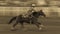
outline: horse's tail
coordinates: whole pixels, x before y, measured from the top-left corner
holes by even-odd
[[[10,20],[8,24],[11,24],[13,20],[15,20],[17,16],[14,17]]]

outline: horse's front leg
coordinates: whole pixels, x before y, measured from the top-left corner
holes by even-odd
[[[39,27],[40,29],[39,25],[40,24],[35,23],[35,24],[39,30]]]
[[[45,26],[42,24],[38,22],[36,23],[38,24],[36,24],[39,30],[45,29]]]
[[[28,30],[26,29],[28,28],[24,28],[24,25],[22,21],[21,24],[21,29],[24,31]]]
[[[24,28],[23,22],[20,22],[21,26],[21,29]]]
[[[43,25],[41,23],[37,22],[35,24],[39,30],[42,30]]]

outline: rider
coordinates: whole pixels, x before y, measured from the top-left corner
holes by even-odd
[[[26,14],[29,19],[30,20],[31,20],[33,16],[32,13],[37,11],[34,10],[35,6],[32,5],[31,9],[26,13],[28,14]],[[31,24],[31,23],[30,22],[30,24]]]
[[[31,8],[27,13],[28,17],[31,17],[31,15],[33,12],[37,12],[33,9],[35,8],[35,4],[34,6],[33,3]]]
[[[34,7],[35,9],[35,4],[31,4],[33,5],[31,7],[26,14],[23,14],[24,19],[25,18],[28,17],[30,18],[32,13],[35,12]]]

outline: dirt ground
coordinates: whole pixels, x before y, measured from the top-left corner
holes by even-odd
[[[0,34],[60,34],[60,18],[39,18],[39,22],[43,23],[46,27],[46,28],[41,29],[43,30],[38,30],[38,28],[34,25],[29,24],[25,25],[24,24],[25,28],[21,29],[20,30],[20,25],[19,24],[16,26],[17,30],[15,31],[11,31],[11,28],[12,24],[10,25],[7,24],[11,18],[12,17],[0,17]]]

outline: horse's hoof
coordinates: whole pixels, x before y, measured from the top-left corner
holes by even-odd
[[[12,28],[11,31],[16,31],[17,29]]]
[[[48,28],[45,26],[41,27],[40,26],[39,30],[46,30]]]
[[[40,30],[42,30],[41,26],[39,29]]]

